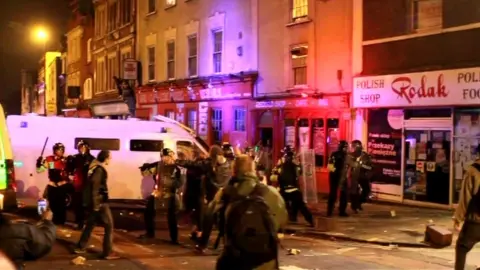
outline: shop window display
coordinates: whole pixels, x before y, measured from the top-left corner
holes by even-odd
[[[453,203],[458,203],[459,195],[465,171],[466,168],[476,160],[477,154],[476,150],[477,146],[480,142],[480,109],[472,109],[470,110],[460,110],[455,113],[454,150],[454,181],[452,192],[453,190]]]
[[[311,128],[312,135],[312,139],[313,147],[315,154],[315,165],[318,167],[323,167],[324,163],[325,151],[326,151],[325,146],[325,132],[324,119],[313,119],[312,122],[312,130]]]
[[[328,133],[327,140],[327,150],[328,150],[327,154],[328,156],[332,153],[336,151],[337,151],[340,139],[339,136],[339,119],[334,118],[331,118],[327,119],[327,135]]]

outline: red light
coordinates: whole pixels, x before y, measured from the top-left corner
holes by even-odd
[[[308,96],[309,95],[305,93],[301,93],[301,97],[303,98],[307,98]]]

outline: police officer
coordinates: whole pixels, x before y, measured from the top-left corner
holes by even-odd
[[[311,213],[304,202],[302,193],[299,188],[299,178],[302,173],[302,168],[295,159],[295,154],[293,150],[289,145],[284,148],[284,156],[279,161],[273,172],[276,176],[280,190],[280,192],[284,199],[288,210],[289,210],[290,221],[295,222],[297,221],[298,210],[300,211],[310,226],[313,226],[313,217]]]
[[[57,225],[63,225],[66,221],[66,215],[68,202],[70,198],[71,189],[71,185],[69,185],[69,181],[67,167],[67,159],[64,155],[65,151],[65,146],[61,143],[56,143],[53,147],[53,155],[48,156],[44,159],[43,157],[39,157],[36,162],[37,173],[41,173],[48,169],[48,177],[49,181],[44,193],[44,198],[47,199],[49,206],[53,214],[53,223]]]
[[[370,179],[372,168],[372,164],[370,155],[363,150],[362,143],[358,140],[354,140],[352,143],[352,150],[351,157],[352,155],[351,182],[351,208],[356,214],[360,210],[362,210],[362,204],[367,201],[371,191],[370,184]]]
[[[73,175],[73,182],[74,192],[72,200],[72,204],[74,209],[75,217],[75,221],[77,225],[77,229],[82,230],[84,223],[84,216],[85,210],[83,204],[83,190],[87,180],[89,167],[91,163],[95,158],[94,156],[90,154],[90,146],[86,141],[80,140],[77,145],[78,154],[69,157],[69,173]]]
[[[348,190],[348,184],[347,177],[349,165],[347,160],[348,156],[348,142],[344,141],[340,141],[338,149],[336,152],[333,152],[329,159],[328,168],[330,172],[329,177],[329,182],[330,188],[327,209],[327,216],[332,216],[336,201],[337,201],[338,189],[340,189],[339,215],[343,217],[348,217],[348,214],[346,213],[346,209],[348,202],[347,194]]]
[[[177,166],[175,162],[174,152],[168,148],[162,149],[162,159],[159,163],[157,180],[159,189],[156,190],[160,193],[154,197],[160,199],[167,209],[167,220],[170,237],[172,244],[178,244],[178,231],[177,212],[180,206],[180,203],[178,191],[182,186],[184,184],[182,180],[180,167]]]

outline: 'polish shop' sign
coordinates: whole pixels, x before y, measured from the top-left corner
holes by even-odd
[[[354,79],[354,95],[353,105],[357,108],[403,107],[424,106],[467,105],[474,105],[480,103],[480,68],[474,68],[437,71],[366,77],[359,77]]]

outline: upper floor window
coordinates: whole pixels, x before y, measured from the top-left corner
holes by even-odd
[[[443,22],[442,18],[443,14],[443,0],[412,0],[412,9],[413,13],[412,16],[413,20],[412,25],[414,31],[428,31],[442,28]]]
[[[130,23],[132,20],[132,0],[120,0],[120,21],[121,25],[124,25]]]
[[[106,10],[104,5],[102,8],[98,8],[96,11],[95,18],[95,35],[96,37],[100,37],[104,35],[106,30],[106,20],[107,22],[106,15]]]
[[[239,107],[234,109],[234,131],[246,131],[246,124],[245,126],[246,120],[246,111],[245,107]]]
[[[158,0],[148,0],[148,13],[152,13],[156,11],[156,1]]]
[[[92,60],[92,39],[90,39],[92,38],[88,39],[87,44],[87,61],[89,64]]]
[[[198,74],[198,57],[197,40],[197,36],[196,34],[188,37],[188,76],[190,77],[197,76]]]
[[[165,110],[165,116],[171,119],[175,120],[175,111],[173,110]]]
[[[155,47],[150,47],[147,49],[148,65],[148,75],[147,77],[148,81],[154,81],[155,79],[155,64],[156,58],[155,51]]]
[[[175,6],[177,1],[175,0],[165,0],[165,6],[166,8],[170,7]]]
[[[173,40],[171,40],[167,42],[167,79],[174,79],[175,77],[175,41]]]
[[[187,115],[187,123],[188,127],[196,131],[197,129],[197,111],[194,109],[189,109]]]
[[[118,2],[116,1],[109,5],[108,12],[108,16],[107,31],[110,32],[116,29],[117,27],[117,18],[118,6]]]
[[[213,71],[214,73],[218,73],[222,72],[222,65],[223,45],[223,31],[219,30],[213,32]]]
[[[294,85],[306,85],[307,83],[307,64],[308,50],[308,46],[304,45],[302,46],[297,46],[292,48],[291,51],[291,60],[293,75],[293,81]]]
[[[308,15],[308,1],[310,0],[291,0],[292,10],[292,21],[297,21],[307,17]]]

